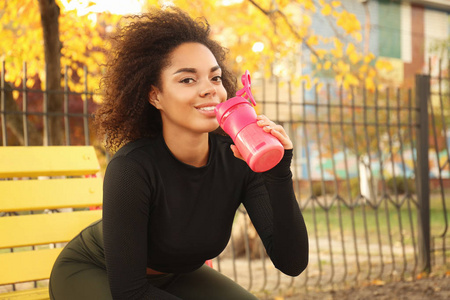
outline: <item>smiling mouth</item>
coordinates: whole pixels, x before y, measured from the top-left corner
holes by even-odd
[[[198,108],[196,109],[203,111],[214,111],[215,107],[216,106],[207,106],[209,107],[204,107]]]

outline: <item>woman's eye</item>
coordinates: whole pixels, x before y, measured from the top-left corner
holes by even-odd
[[[213,81],[220,82],[222,81],[222,77],[220,76],[216,76],[212,78]]]
[[[184,83],[189,84],[194,82],[195,80],[192,78],[186,78],[182,80],[181,79],[180,83]]]

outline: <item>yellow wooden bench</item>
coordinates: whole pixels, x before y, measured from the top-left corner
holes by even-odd
[[[89,224],[101,218],[101,210],[88,210],[93,206],[101,206],[102,200],[102,179],[90,176],[96,174],[100,169],[94,148],[90,146],[11,147],[0,147],[0,214],[5,215],[0,217],[0,287],[6,287],[10,284],[48,279],[54,262],[62,248],[55,248],[53,244],[68,242]],[[0,299],[49,299],[47,286],[28,290],[0,293]],[[47,213],[60,208],[75,208],[68,212]],[[13,212],[18,214],[9,214]]]

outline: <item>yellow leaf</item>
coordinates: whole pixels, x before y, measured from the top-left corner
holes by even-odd
[[[354,52],[349,55],[349,59],[352,64],[354,64],[358,63],[360,59],[360,55]]]
[[[350,86],[354,86],[358,84],[359,82],[358,78],[352,74],[348,74],[345,76],[345,80]]]
[[[326,70],[329,70],[331,67],[331,62],[330,61],[326,61],[324,64],[323,68]]]
[[[332,6],[336,8],[336,7],[340,7],[341,6],[341,2],[337,1],[332,1]]]
[[[375,85],[374,81],[370,78],[366,77],[365,80],[365,85],[366,89],[370,91],[374,91],[375,89]]]
[[[324,84],[322,83],[318,83],[316,86],[316,91],[318,92],[323,88]]]
[[[354,14],[349,13],[349,12],[344,11],[342,12],[336,16],[337,20],[337,25],[341,27],[349,34],[350,34],[356,31],[361,30],[361,26],[359,21]]]
[[[30,78],[28,79],[26,84],[27,88],[32,88],[34,86],[35,82],[36,81],[32,78]]]
[[[76,72],[78,76],[78,77],[83,78],[84,76],[84,72],[82,68],[77,68]]]
[[[339,49],[343,47],[343,44],[338,38],[334,38],[333,41],[336,48]]]
[[[314,35],[314,36],[309,37],[307,41],[307,44],[311,45],[309,46],[314,46],[318,44],[318,37]]]
[[[374,58],[374,55],[371,53],[367,55],[364,57],[364,63],[367,64],[371,62]]]
[[[368,71],[368,66],[367,65],[363,65],[359,68],[359,72],[364,74],[365,73]]]
[[[327,16],[331,14],[332,10],[331,6],[328,4],[326,4],[322,9],[321,11],[322,15]]]
[[[307,77],[306,80],[306,82],[305,86],[307,90],[310,90],[312,86],[312,85],[311,81],[309,77]]]
[[[377,60],[377,62],[375,64],[375,68],[379,70],[385,70],[389,71],[393,69],[392,64],[390,62],[386,61],[379,59],[381,60]]]
[[[349,82],[344,80],[343,83],[343,85],[344,89],[348,90],[350,87],[350,86]]]
[[[346,50],[346,54],[349,55],[355,52],[356,49],[353,43],[349,43]]]
[[[348,72],[350,70],[350,66],[342,61],[341,59],[340,61],[338,61],[337,65],[338,71],[344,73],[344,74]]]
[[[304,14],[302,17],[302,25],[307,26],[309,27],[312,23],[312,19],[311,16]]]
[[[299,79],[302,81],[304,81],[309,80],[309,76],[307,75],[302,75],[302,77],[301,75]]]
[[[339,58],[343,57],[343,54],[342,49],[333,49],[330,51],[333,56],[337,58]]]
[[[328,52],[328,51],[323,49],[319,49],[317,50],[316,51],[316,52],[319,58],[322,59],[323,59]]]
[[[305,0],[307,1],[304,1],[304,8],[313,12],[315,12],[316,8],[316,7],[313,1],[309,0]]]
[[[422,272],[418,274],[416,278],[420,280],[421,279],[426,278],[428,277],[428,273],[426,272]]]
[[[352,35],[355,39],[357,42],[361,42],[362,40],[362,34],[359,32],[354,32]]]
[[[385,282],[381,280],[373,280],[372,283],[374,285],[380,286],[385,285]]]

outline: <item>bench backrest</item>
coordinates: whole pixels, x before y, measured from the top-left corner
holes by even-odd
[[[89,207],[102,205],[102,178],[93,177],[100,169],[95,150],[92,146],[50,146],[12,147],[0,147],[0,285],[5,284],[38,280],[49,278],[53,263],[60,252],[63,248],[54,248],[54,243],[63,243],[69,241],[88,225],[101,218],[101,210],[89,210]],[[55,209],[74,208],[66,212],[48,213]]]

